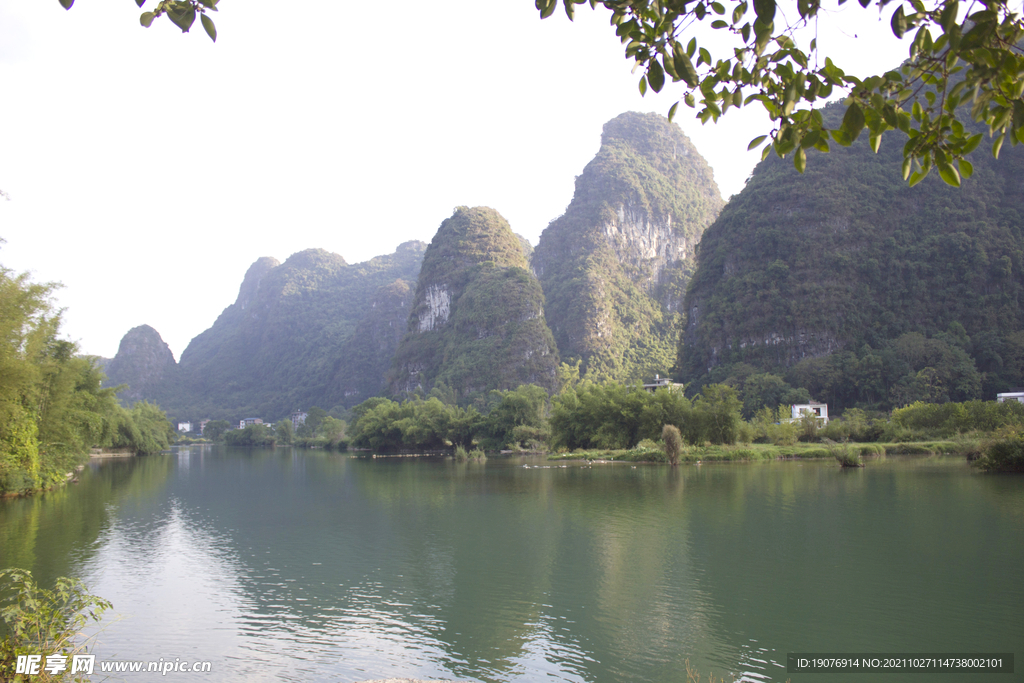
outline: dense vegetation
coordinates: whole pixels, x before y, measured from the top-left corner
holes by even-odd
[[[104,376],[97,366],[95,358],[76,356],[76,344],[59,338],[60,316],[49,298],[56,285],[32,283],[25,274],[18,275],[0,267],[0,494],[31,492],[64,481],[66,473],[85,459],[93,446],[126,448],[136,452],[155,452],[167,447],[172,434],[170,425],[159,408],[145,402],[137,403],[129,412],[117,402],[114,389],[102,387]]]
[[[1024,150],[1005,148],[998,162],[982,152],[973,156],[974,174],[957,190],[930,176],[911,189],[899,177],[900,149],[883,145],[875,155],[864,136],[852,146],[821,155],[800,176],[788,161],[771,156],[758,165],[743,191],[733,198],[701,240],[697,269],[685,298],[686,326],[679,350],[677,378],[690,383],[727,382],[740,388],[749,376],[771,374],[793,388],[803,388],[836,411],[851,406],[882,410],[916,401],[945,402],[994,397],[996,392],[1024,383],[1024,321],[1019,307],[1024,275],[1024,219],[1020,212],[1024,191],[1018,179],[1024,170]],[[829,121],[839,116],[840,109],[831,106],[823,113]]]
[[[475,403],[478,408],[486,402],[489,390],[508,390],[523,384],[536,384],[549,388],[554,387],[558,357],[553,337],[545,321],[545,303],[540,284],[529,271],[522,243],[498,212],[485,207],[459,207],[441,225],[425,253],[405,336],[396,351],[388,382],[393,396],[416,391],[428,392],[440,382],[453,391],[461,405]]]
[[[722,201],[710,168],[679,128],[657,114],[626,113],[605,124],[600,151],[577,179],[574,196],[565,213],[546,228],[530,262],[541,281],[547,302],[546,313],[563,360],[581,360],[584,375],[593,379],[636,380],[667,372],[674,360],[680,300],[693,267],[692,253],[702,233],[721,210]]]

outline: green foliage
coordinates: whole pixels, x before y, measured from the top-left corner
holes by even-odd
[[[703,387],[700,395],[694,403],[694,413],[701,425],[704,438],[714,444],[731,444],[736,442],[741,420],[740,410],[742,405],[735,390],[727,385],[714,384]]]
[[[232,425],[228,422],[224,420],[212,420],[206,424],[203,430],[203,436],[212,441],[218,441],[223,439],[223,435],[228,431],[232,429]]]
[[[824,443],[825,447],[838,463],[844,468],[855,467],[864,467],[863,462],[861,459],[860,451],[851,449],[848,443],[838,443],[825,438]]]
[[[475,435],[483,429],[483,418],[476,409],[443,404],[436,396],[425,400],[417,398],[400,403],[386,399],[374,398],[352,409],[357,418],[352,428],[352,446],[378,451],[419,450],[442,450],[453,446],[465,449],[472,446]]]
[[[281,444],[291,444],[294,439],[294,431],[291,419],[285,418],[274,424],[274,431],[276,443]]]
[[[140,429],[149,428],[149,420],[162,421],[169,434],[170,426],[163,414],[130,413],[118,404],[114,388],[102,388],[104,377],[94,357],[76,357],[77,346],[59,338],[60,317],[49,299],[56,285],[31,283],[25,275],[13,275],[8,269],[0,268],[0,493],[25,493],[52,486],[65,480],[65,474],[85,458],[92,446],[128,446],[137,450]]]
[[[482,443],[489,450],[496,450],[522,448],[533,450],[539,450],[545,448],[550,436],[547,420],[548,404],[548,394],[544,388],[536,385],[523,385],[515,389],[503,392],[491,391],[491,407],[481,428]]]
[[[736,0],[732,3],[665,3],[654,0],[591,0],[591,7],[602,6],[612,11],[612,26],[641,71],[640,93],[660,91],[668,80],[685,84],[687,90],[682,101],[691,107],[700,106],[696,116],[703,122],[715,121],[730,109],[757,102],[772,119],[772,129],[750,141],[751,150],[772,138],[762,151],[763,158],[773,149],[779,157],[792,154],[795,170],[804,172],[808,150],[829,151],[831,142],[847,147],[860,137],[877,152],[883,132],[896,131],[908,138],[900,157],[903,178],[915,186],[935,167],[944,183],[957,187],[974,169],[961,159],[981,142],[981,136],[964,123],[979,122],[996,138],[991,153],[996,157],[1006,135],[1014,145],[1024,137],[1024,111],[1020,107],[1024,58],[1017,46],[1024,37],[1024,24],[1015,6],[1004,0],[996,0],[962,13],[956,0],[913,0],[897,7],[889,26],[897,38],[916,30],[907,61],[898,68],[862,79],[843,72],[812,39],[806,53],[791,36],[799,26],[816,22],[821,5],[817,2],[797,2],[796,12],[776,12],[777,0]],[[698,42],[708,38],[692,26],[705,21],[726,38],[728,58],[712,61],[711,53]],[[848,92],[840,118],[824,119],[819,104],[834,92]],[[558,0],[535,0],[542,17],[551,16]],[[883,10],[889,0],[860,0],[861,7]],[[561,0],[570,19],[577,0]],[[681,42],[687,34],[694,35],[685,47]],[[671,119],[678,107],[679,101],[668,111]]]
[[[242,429],[228,431],[224,433],[224,440],[227,445],[234,446],[250,447],[259,446],[272,446],[276,445],[277,437],[271,428],[263,424],[251,424]]]
[[[963,403],[929,404],[918,402],[892,412],[892,421],[901,428],[914,431],[920,434],[947,437],[973,432],[993,432],[1006,427],[1024,431],[1024,405],[1014,401],[1000,403],[993,401],[970,401]]]
[[[976,466],[989,472],[1024,472],[1024,437],[1017,435],[1008,438],[996,440],[986,447],[981,458],[975,461]]]
[[[553,221],[542,234],[531,263],[542,284],[546,302],[545,313],[562,356],[581,362],[583,375],[592,380],[643,381],[671,368],[678,331],[678,305],[691,272],[693,247],[721,209],[722,201],[709,167],[681,130],[659,115],[630,113],[619,116],[605,124],[600,151],[577,179],[574,197],[564,215]],[[654,238],[662,251],[650,256],[650,231],[658,231]]]
[[[663,388],[651,393],[636,385],[628,386],[610,382],[603,385],[585,380],[578,388],[565,390],[553,397],[550,424],[553,447],[565,449],[599,449],[620,450],[633,448],[643,439],[660,439],[665,425],[672,425],[678,428],[683,439],[693,446],[709,441],[718,444],[735,443],[741,421],[739,410],[741,405],[733,388],[710,384],[692,403],[682,392]]]
[[[0,679],[16,681],[23,677],[14,675],[17,655],[64,655],[69,657],[85,652],[85,644],[78,640],[85,625],[100,620],[104,612],[112,607],[108,601],[88,593],[80,580],[63,577],[57,578],[55,587],[51,590],[39,587],[28,570],[12,568],[0,571],[0,617],[4,624],[6,633],[0,641]],[[86,680],[79,677],[73,677],[69,667],[62,673],[54,676],[44,673],[38,679],[45,681],[72,680]]]
[[[663,428],[662,433],[662,440],[664,443],[666,456],[671,465],[678,465],[682,448],[682,439],[679,430],[675,426],[666,424]]]
[[[160,16],[164,16],[184,33],[188,32],[198,17],[204,30],[212,41],[216,42],[217,32],[213,21],[207,13],[217,11],[218,0],[159,0],[152,10],[147,10],[140,15],[140,25],[147,28]],[[71,9],[75,0],[58,0],[61,6],[67,10]],[[147,0],[134,0],[141,9]]]

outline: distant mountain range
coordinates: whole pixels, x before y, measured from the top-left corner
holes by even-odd
[[[900,151],[888,138],[874,155],[865,140],[810,157],[805,174],[796,173],[790,160],[770,156],[758,165],[743,191],[724,206],[710,169],[680,129],[659,115],[626,113],[605,124],[600,150],[578,178],[572,202],[544,231],[535,250],[494,209],[459,207],[442,223],[430,244],[406,242],[395,253],[352,265],[324,250],[301,251],[282,263],[267,257],[257,260],[243,279],[237,299],[207,331],[194,338],[177,364],[154,329],[144,326],[130,331],[106,368],[111,384],[128,384],[121,398],[156,400],[175,418],[279,418],[296,409],[350,407],[375,395],[401,396],[435,390],[463,404],[485,404],[488,392],[530,382],[555,391],[559,363],[577,364],[586,378],[629,382],[671,372],[695,390],[707,382],[726,382],[738,388],[748,411],[786,396],[808,394],[839,409],[854,406],[882,409],[916,400],[965,400],[1024,383],[1024,332],[1019,304],[1024,272],[1024,152],[1005,148],[999,161],[975,153],[974,174],[958,191],[931,177],[912,189],[899,177]],[[830,106],[824,116],[834,119],[842,114]]]

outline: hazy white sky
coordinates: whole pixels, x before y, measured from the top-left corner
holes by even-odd
[[[141,29],[135,4],[126,0],[79,0],[68,13],[54,0],[0,0],[0,131],[0,186],[12,199],[0,202],[0,265],[32,273],[35,280],[63,282],[56,301],[66,309],[63,332],[86,352],[112,358],[124,333],[141,323],[156,327],[177,357],[234,300],[246,268],[261,255],[283,259],[302,249],[321,246],[355,263],[389,252],[406,240],[428,241],[457,205],[491,205],[535,245],[546,224],[562,213],[572,197],[574,179],[598,150],[603,123],[626,110],[666,112],[682,91],[669,86],[658,96],[639,97],[637,79],[603,13],[581,7],[573,24],[561,12],[541,22],[531,0],[451,0],[440,5],[419,0],[391,0],[375,14],[351,0],[307,0],[301,3],[223,0],[216,18],[219,42],[211,43],[198,23],[187,36],[165,21]],[[745,151],[749,139],[767,131],[767,119],[754,108],[729,113],[718,125],[702,126],[681,106],[677,121],[711,165],[725,198],[739,191],[760,156]],[[839,65],[854,73],[890,68],[907,54],[888,34],[888,20],[866,11],[850,1],[819,36]]]

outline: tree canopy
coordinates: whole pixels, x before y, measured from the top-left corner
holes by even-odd
[[[983,0],[967,3],[950,0],[856,0],[862,8],[883,11],[891,3],[896,5],[889,27],[897,38],[914,33],[907,60],[896,69],[862,79],[849,75],[820,50],[815,37],[805,50],[793,37],[800,28],[814,24],[825,10],[820,0],[798,0],[794,3],[768,0],[560,0],[571,21],[577,4],[610,9],[611,22],[626,51],[643,71],[638,88],[660,92],[668,81],[683,83],[687,89],[681,101],[695,109],[701,122],[715,121],[730,109],[757,102],[769,113],[773,128],[750,142],[751,149],[764,144],[762,159],[773,150],[781,157],[792,153],[794,166],[802,172],[809,150],[829,151],[830,141],[847,147],[867,129],[873,149],[877,151],[883,132],[897,130],[907,137],[903,150],[902,176],[914,186],[935,167],[945,183],[956,186],[974,170],[964,157],[979,145],[983,136],[969,121],[987,126],[995,157],[1007,137],[1013,145],[1024,140],[1024,55],[1018,45],[1024,37],[1024,22],[1006,0]],[[732,57],[715,60],[693,33],[698,23],[731,35]],[[823,118],[819,107],[834,94],[847,93],[842,124],[831,128]],[[559,0],[534,0],[542,19],[554,14]],[[669,111],[670,120],[676,112],[679,101]]]

